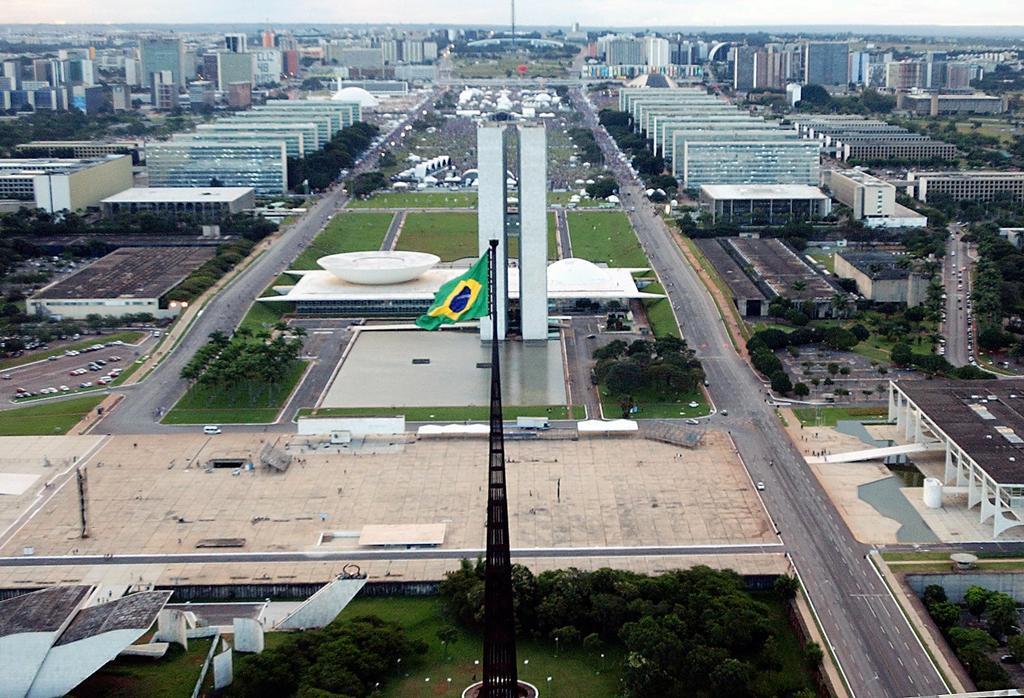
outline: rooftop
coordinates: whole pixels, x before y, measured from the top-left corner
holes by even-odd
[[[55,632],[61,628],[68,618],[91,591],[93,587],[89,585],[73,585],[45,589],[0,601],[0,638],[22,633]]]
[[[73,274],[41,290],[32,298],[41,299],[158,298],[170,290],[201,265],[214,256],[215,250],[209,247],[141,247],[137,248],[120,248]]]
[[[90,158],[14,158],[0,159],[0,175],[24,175],[48,173],[55,174],[68,174],[99,165],[121,158],[130,158],[130,155],[109,155],[109,156]]]
[[[909,257],[886,252],[855,252],[841,251],[836,253],[860,271],[875,280],[892,279],[905,279],[914,271]]]
[[[761,239],[729,238],[725,241],[733,248],[754,271],[774,294],[794,300],[819,300],[831,297],[835,292],[834,287],[822,276],[809,267],[797,254],[779,240],[775,239]],[[799,282],[800,288],[795,287]]]
[[[98,605],[81,609],[62,634],[54,646],[64,645],[115,630],[129,629],[144,630],[151,625],[171,595],[172,591],[146,591],[132,594]]]
[[[702,194],[706,193],[710,197],[718,200],[733,199],[779,199],[783,200],[794,199],[809,199],[824,200],[829,198],[819,188],[807,185],[784,184],[776,185],[747,185],[702,185],[700,189]]]
[[[972,458],[983,470],[999,484],[1024,484],[1024,380],[1018,379],[1003,380],[929,381],[901,381],[896,384],[928,417],[941,430]]]
[[[255,191],[249,187],[214,187],[210,188],[196,187],[137,187],[128,189],[103,199],[102,203],[176,203],[183,202],[192,203],[215,202],[230,203]]]

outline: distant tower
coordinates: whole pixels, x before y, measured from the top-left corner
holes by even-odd
[[[516,31],[515,8],[515,0],[510,0],[511,4],[511,23],[512,43],[512,47],[514,51],[516,47]]]

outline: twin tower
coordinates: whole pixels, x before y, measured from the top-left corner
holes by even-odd
[[[496,296],[495,307],[498,314],[498,340],[505,340],[509,331],[517,326],[523,341],[548,340],[547,241],[547,167],[546,132],[543,124],[523,124],[513,128],[503,122],[485,122],[479,126],[477,138],[478,164],[478,227],[479,251],[482,256],[489,248],[491,240],[499,240],[496,252]],[[518,232],[518,308],[509,302],[509,238],[515,239]],[[518,173],[511,173],[508,166],[508,151],[518,136]],[[492,326],[489,317],[481,320],[481,341],[492,340]],[[518,181],[518,206],[508,199],[509,177]]]

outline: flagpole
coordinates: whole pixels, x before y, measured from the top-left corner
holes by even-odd
[[[496,287],[497,240],[490,240],[488,275],[489,306],[492,326],[488,487],[487,516],[487,536],[485,578],[483,679],[477,698],[517,698],[518,688],[514,610],[511,569],[501,390]]]

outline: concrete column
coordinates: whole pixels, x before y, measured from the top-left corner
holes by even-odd
[[[498,240],[496,259],[496,290],[495,308],[498,315],[498,340],[504,340],[506,336],[507,318],[507,237],[505,216],[507,193],[507,167],[504,143],[505,124],[496,122],[485,122],[478,127],[478,231],[479,253],[484,254],[489,248],[490,239]],[[490,341],[492,329],[490,316],[480,320],[480,336],[482,341]]]
[[[519,178],[520,223],[519,259],[521,332],[524,341],[548,339],[547,251],[547,188],[546,133],[544,124],[519,125],[519,151],[520,155]]]

